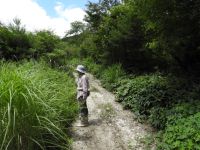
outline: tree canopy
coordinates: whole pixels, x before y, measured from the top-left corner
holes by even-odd
[[[92,48],[89,44],[88,49],[90,55],[97,55],[98,61],[102,62],[106,64],[113,63],[121,63],[128,69],[135,67],[139,69],[150,70],[155,68],[166,69],[177,69],[185,72],[198,73],[197,69],[200,63],[199,37],[200,35],[199,29],[200,17],[200,2],[192,0],[182,0],[184,1],[176,0],[126,0],[122,1],[106,0],[101,0],[96,3],[89,2],[87,6],[85,20],[87,23],[87,27],[89,31],[87,40],[90,39],[90,43],[94,43]],[[86,44],[83,49],[87,49]],[[94,54],[90,54],[92,50]]]

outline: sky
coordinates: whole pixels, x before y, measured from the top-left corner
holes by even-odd
[[[49,30],[53,30],[55,34],[61,37],[65,35],[66,31],[70,29],[70,23],[76,21],[82,21],[84,17],[85,13],[84,11],[86,8],[85,6],[88,2],[88,0],[0,0],[0,22],[7,24],[12,23],[14,18],[16,18],[20,19],[22,23],[28,31],[33,31],[46,29]],[[92,2],[96,2],[99,0],[89,0]]]

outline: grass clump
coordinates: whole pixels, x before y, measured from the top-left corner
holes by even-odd
[[[63,72],[59,72],[50,68],[45,63],[27,62],[22,64],[16,63],[1,63],[0,72],[1,79],[0,82],[0,130],[0,150],[6,149],[10,150],[14,149],[18,150],[57,149],[68,149],[70,142],[69,136],[67,134],[67,129],[75,117],[77,109],[75,102],[74,84],[73,79]]]
[[[111,91],[114,91],[117,86],[118,81],[120,81],[120,80],[125,74],[125,73],[122,69],[121,65],[119,64],[115,64],[111,66],[110,66],[103,71],[101,77],[102,83],[104,87]]]

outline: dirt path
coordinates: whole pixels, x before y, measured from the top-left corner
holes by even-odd
[[[87,127],[73,127],[73,137],[74,141],[72,146],[73,150],[143,150],[145,149],[140,139],[146,135],[151,133],[152,129],[145,125],[141,124],[134,120],[134,115],[130,111],[124,110],[119,103],[115,102],[115,98],[113,94],[102,88],[99,81],[95,79],[90,75],[88,75],[90,80],[91,88],[91,96],[87,99],[87,103],[89,111],[89,121],[90,125]],[[149,149],[154,149],[153,147]]]

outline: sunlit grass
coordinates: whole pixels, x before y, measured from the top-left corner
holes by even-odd
[[[21,150],[53,149],[69,149],[70,140],[67,134],[67,128],[75,118],[77,107],[75,103],[74,82],[65,72],[59,72],[50,68],[45,63],[27,62],[22,64],[6,63],[1,63],[0,72],[0,142],[0,150],[11,149]]]

